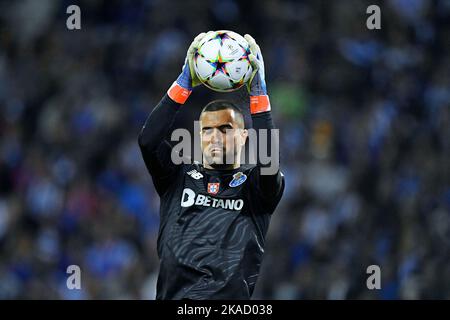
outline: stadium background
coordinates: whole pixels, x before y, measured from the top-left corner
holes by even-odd
[[[136,137],[146,117],[179,73],[190,40],[201,31],[224,29],[253,34],[262,49],[266,65],[266,76],[276,122],[281,130],[281,160],[287,183],[285,194],[272,220],[262,272],[254,297],[273,299],[399,299],[450,298],[450,162],[450,0],[333,1],[211,1],[83,1],[27,0],[0,2],[0,298],[53,299],[153,299],[158,263],[155,247],[158,227],[158,199],[139,153]],[[201,106],[216,95],[202,88],[195,91],[177,122],[187,125],[198,116]],[[82,267],[82,290],[67,290],[65,268],[72,263]],[[66,30],[66,8],[71,4],[81,5],[82,31]],[[382,289],[371,291],[366,288],[366,267],[374,263],[381,267]],[[382,30],[366,29],[367,5],[378,4],[382,12]]]

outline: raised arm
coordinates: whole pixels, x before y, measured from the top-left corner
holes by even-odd
[[[200,82],[193,71],[193,57],[199,43],[206,34],[201,32],[194,40],[189,47],[182,71],[176,81],[172,84],[167,93],[149,115],[138,137],[138,141],[146,166],[153,179],[156,188],[159,194],[162,194],[168,186],[172,178],[176,173],[179,166],[175,165],[171,160],[171,156],[172,148],[169,142],[170,132],[175,119],[176,114],[182,105],[186,102],[194,87],[200,84]]]
[[[251,36],[247,34],[244,37],[249,44],[251,53],[249,57],[254,70],[252,76],[247,85],[248,90],[250,97],[250,111],[254,128],[258,136],[260,128],[267,130],[267,144],[266,146],[268,151],[275,150],[276,154],[270,154],[271,158],[276,163],[266,163],[261,160],[259,151],[257,156],[258,174],[258,180],[259,188],[262,194],[263,198],[277,199],[282,194],[284,187],[284,178],[279,167],[279,143],[277,134],[273,136],[270,131],[276,129],[272,119],[271,110],[271,106],[266,86],[265,77],[265,72],[263,56],[259,47]],[[276,170],[264,170],[274,166]]]

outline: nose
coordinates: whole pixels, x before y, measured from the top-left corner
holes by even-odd
[[[220,130],[216,129],[214,129],[211,137],[211,143],[214,143],[212,144],[219,142],[221,142],[222,138],[222,134],[221,134]]]

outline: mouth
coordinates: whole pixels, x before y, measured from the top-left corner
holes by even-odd
[[[214,146],[210,147],[210,152],[213,153],[219,153],[223,152],[223,147],[219,146]]]

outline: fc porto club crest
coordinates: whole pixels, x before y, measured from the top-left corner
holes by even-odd
[[[219,192],[220,184],[221,183],[208,183],[207,188],[207,192],[210,194],[214,195],[218,193]]]
[[[240,185],[246,181],[247,177],[244,173],[240,172],[239,172],[235,174],[234,173],[232,181],[229,184],[230,187],[236,187]]]

